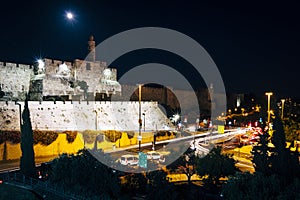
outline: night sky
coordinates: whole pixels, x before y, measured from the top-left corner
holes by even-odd
[[[1,3],[0,20],[0,61],[32,64],[36,58],[43,57],[71,61],[77,58],[84,59],[87,54],[87,41],[90,35],[94,35],[97,44],[109,37],[122,31],[134,28],[151,26],[169,28],[183,33],[194,39],[205,48],[217,65],[223,78],[227,92],[244,93],[252,92],[262,96],[267,91],[272,91],[279,97],[295,97],[300,98],[299,48],[300,42],[300,17],[299,6],[295,3],[285,1],[281,3],[262,3],[258,1],[249,1],[248,3],[236,1],[211,1],[204,3],[172,1],[163,3],[156,1],[126,1],[122,2],[110,1],[52,1],[7,1]],[[151,62],[159,62],[174,67],[188,77],[194,87],[203,87],[202,81],[197,81],[189,64],[169,52],[140,50],[121,57],[113,63],[112,67],[118,68],[119,76],[135,65]],[[72,23],[65,18],[65,11],[72,11],[76,18]]]

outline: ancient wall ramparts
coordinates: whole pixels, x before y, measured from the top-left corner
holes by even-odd
[[[56,102],[48,101],[29,101],[28,104],[30,112],[30,116],[33,129],[44,130],[55,130],[59,131],[70,130],[138,130],[138,117],[139,103],[132,101],[128,102],[94,101],[54,101]],[[20,106],[12,101],[2,102],[0,104],[0,129],[5,130],[19,130],[20,119],[19,117],[24,108],[24,102],[19,102]],[[150,130],[162,129],[170,122],[159,108],[157,102],[141,102],[141,109],[144,114],[145,125],[145,129]]]

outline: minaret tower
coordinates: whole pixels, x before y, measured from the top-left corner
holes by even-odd
[[[86,60],[90,61],[95,62],[96,57],[95,44],[94,37],[91,35],[88,42],[88,50],[89,52],[88,59]]]

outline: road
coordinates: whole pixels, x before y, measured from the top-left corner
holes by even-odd
[[[19,170],[20,162],[20,160],[18,159],[15,160],[1,161],[0,162],[0,173],[4,172],[9,171]],[[38,166],[43,163],[48,162],[58,157],[59,156],[49,156],[47,157],[36,157],[35,160],[36,166]]]
[[[187,149],[191,143],[195,140],[197,144],[204,142],[208,142],[208,141],[212,142],[217,143],[228,140],[237,134],[239,134],[244,130],[236,129],[227,131],[229,132],[222,134],[217,134],[217,131],[198,134],[189,133],[192,136],[188,136],[162,141],[156,142],[155,149],[159,152],[163,154],[167,154],[174,151],[178,151],[179,148],[183,148]],[[135,145],[124,148],[117,148],[113,150],[106,151],[104,152],[110,154],[115,161],[119,158],[124,154],[133,153],[138,153],[138,145]],[[10,160],[8,161],[0,161],[0,172],[10,171],[13,170],[19,170],[20,160]],[[37,166],[44,162],[48,162],[59,156],[51,156],[49,157],[39,157],[35,158],[35,163],[36,161]],[[146,143],[141,145],[141,151],[146,152],[152,150],[152,143]],[[205,153],[209,152],[205,149],[199,147],[200,151]]]

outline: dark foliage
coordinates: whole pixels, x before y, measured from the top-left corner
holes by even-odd
[[[36,130],[34,130],[33,133],[34,144],[38,144],[39,143],[43,145],[49,145],[54,142],[57,138],[58,137],[58,133],[54,131]]]
[[[159,171],[154,171],[146,173],[147,185],[147,195],[146,199],[152,200],[153,199],[176,199],[177,195],[178,195],[176,191],[173,189],[175,189],[173,184],[168,182],[167,177],[167,173],[161,170],[157,170]]]
[[[300,141],[300,123],[292,119],[285,119],[284,124],[284,129],[287,141],[292,143],[292,146],[294,146],[294,141]]]
[[[108,131],[103,131],[105,136],[106,137],[108,141],[112,142],[116,142],[117,140],[121,138],[122,134],[122,132],[114,130],[106,130]]]
[[[135,134],[134,131],[126,131],[128,138],[131,139],[133,138]]]
[[[170,170],[176,172],[183,173],[187,176],[188,182],[188,184],[191,184],[191,178],[196,172],[197,159],[194,153],[194,151],[189,148],[187,151],[174,162],[171,165],[167,166]]]
[[[21,145],[22,155],[20,161],[20,167],[21,171],[24,175],[32,177],[36,176],[35,171],[35,162],[33,144],[33,134],[31,122],[30,118],[30,114],[28,106],[28,102],[26,99],[25,103],[24,108],[22,115],[22,120],[23,122],[21,126]]]
[[[54,161],[52,165],[52,172],[49,178],[51,182],[56,184],[63,188],[66,192],[70,192],[74,194],[82,196],[86,199],[119,199],[120,195],[120,187],[117,172],[108,167],[100,162],[91,155],[89,151],[85,150],[81,150],[75,155],[70,155],[64,154]],[[104,155],[103,151],[102,153],[103,157]]]
[[[226,155],[222,154],[221,147],[217,146],[218,147],[213,148],[205,157],[197,159],[197,166],[196,170],[198,175],[203,177],[205,181],[204,181],[208,187],[216,187],[220,185],[220,178],[222,177],[224,178],[234,174],[237,170],[235,166],[235,161],[230,155]]]
[[[260,172],[266,175],[271,173],[270,167],[271,168],[270,148],[268,147],[269,139],[270,141],[268,131],[265,131],[261,136],[260,134],[260,139],[257,144],[257,145],[254,146],[252,150],[253,160],[253,164],[256,172]]]
[[[256,199],[254,200],[276,199],[300,199],[300,193],[299,195],[300,187],[300,181],[296,178],[285,186],[282,183],[282,178],[278,176],[273,174],[274,175],[267,176],[259,172],[254,173],[256,174],[243,173],[239,173],[229,179],[225,185],[224,183],[223,190],[223,194],[225,199],[231,200],[242,199],[249,200]]]
[[[20,131],[10,130],[6,130],[4,131],[0,131],[0,144],[1,144],[7,141],[12,143],[15,144],[20,143],[21,139],[21,136]]]
[[[237,174],[229,179],[223,188],[223,194],[226,199],[254,199],[258,200],[263,199],[300,199],[299,190],[300,192],[300,167],[298,153],[296,152],[291,152],[286,146],[285,134],[283,128],[283,124],[275,111],[275,115],[273,118],[273,130],[270,138],[267,131],[262,135],[258,144],[252,148],[253,162],[256,170],[254,174]],[[268,147],[268,142],[272,142],[275,147]]]
[[[77,131],[65,131],[62,133],[66,134],[66,138],[68,142],[69,143],[73,143],[77,136]]]

